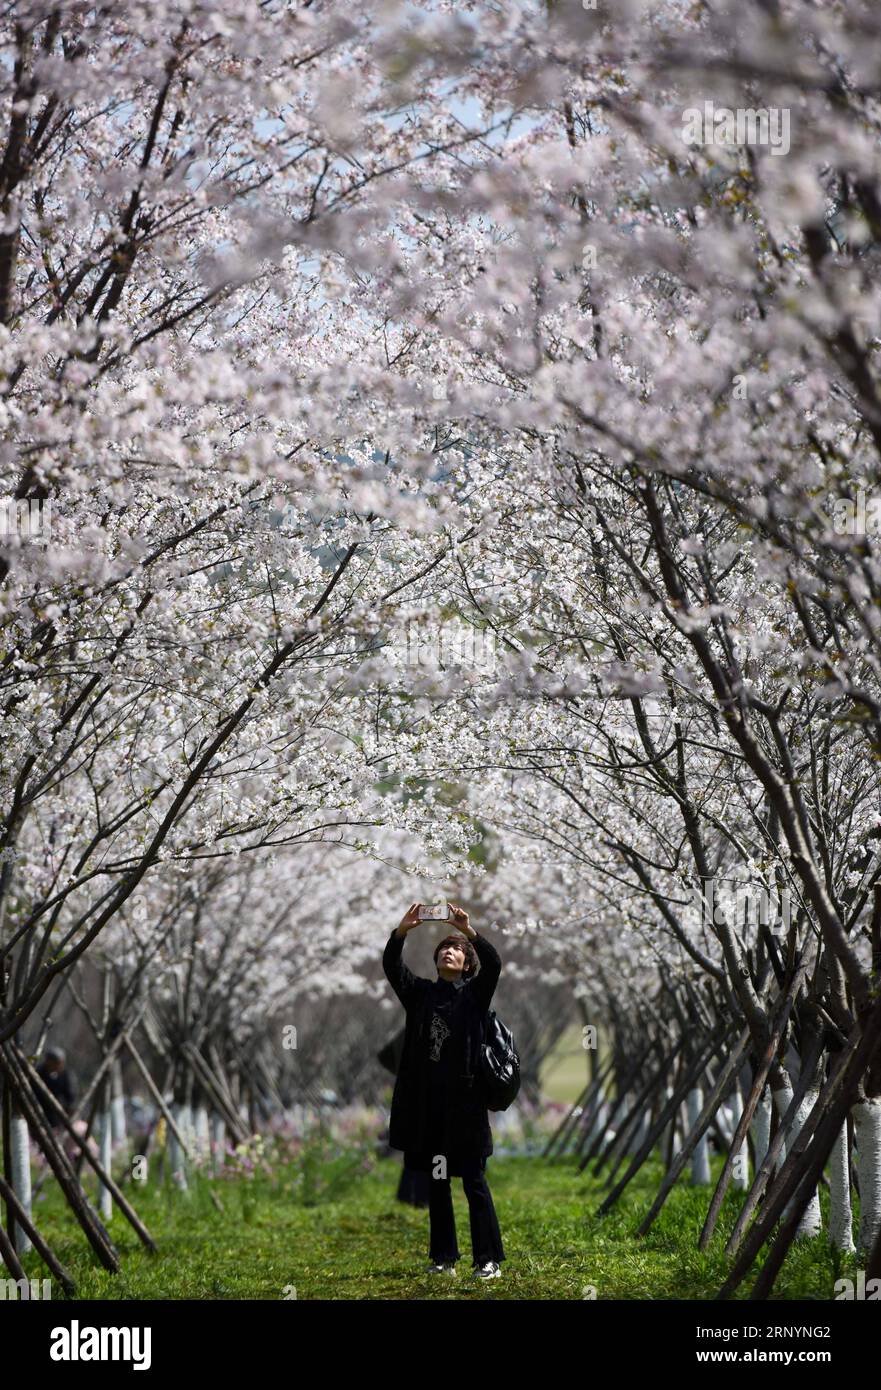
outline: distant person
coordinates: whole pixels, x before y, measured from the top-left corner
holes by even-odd
[[[62,1048],[53,1047],[46,1050],[43,1060],[36,1069],[38,1075],[55,1098],[64,1108],[65,1113],[69,1116],[73,1109],[75,1101],[75,1093],[73,1083],[66,1062],[66,1054]],[[40,1094],[39,1099],[48,1120],[53,1129],[61,1128],[61,1120],[57,1111],[48,1098]]]
[[[413,904],[388,940],[383,955],[383,970],[407,1013],[404,1044],[393,1095],[389,1129],[389,1146],[403,1150],[406,1168],[430,1173],[430,1273],[455,1273],[459,1257],[449,1177],[460,1176],[468,1203],[474,1273],[482,1279],[500,1277],[500,1262],[505,1258],[495,1209],[485,1174],[486,1158],[493,1150],[487,1107],[480,1086],[479,1066],[487,1013],[502,968],[495,948],[471,927],[467,912],[451,904],[451,921],[462,935],[447,936],[435,947],[436,981],[414,976],[402,960],[405,936],[420,924],[419,904]]]

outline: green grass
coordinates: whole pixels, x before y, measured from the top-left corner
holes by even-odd
[[[302,1202],[301,1165],[227,1180],[196,1177],[188,1195],[154,1182],[135,1190],[133,1204],[160,1246],[157,1256],[147,1253],[118,1211],[109,1225],[122,1257],[121,1273],[113,1276],[100,1268],[52,1183],[33,1207],[38,1226],[77,1282],[77,1297],[89,1299],[284,1299],[294,1287],[297,1299],[583,1299],[587,1286],[595,1286],[597,1299],[711,1299],[725,1278],[728,1266],[719,1237],[705,1256],[695,1248],[711,1191],[680,1182],[648,1237],[639,1241],[631,1234],[655,1193],[662,1172],[658,1161],[645,1168],[610,1215],[600,1220],[593,1214],[604,1192],[600,1181],[576,1175],[572,1159],[490,1158],[487,1171],[497,1209],[506,1255],[501,1278],[484,1285],[469,1277],[471,1261],[467,1209],[460,1179],[452,1180],[461,1259],[456,1278],[427,1275],[428,1213],[394,1200],[400,1169],[396,1160],[377,1160],[371,1171],[342,1175],[339,1193],[314,1191]],[[791,1251],[778,1280],[774,1297],[830,1300],[838,1273],[824,1236]],[[728,1194],[719,1228],[727,1233],[740,1202],[740,1194]],[[33,1253],[24,1261],[32,1278],[46,1273]],[[221,1213],[212,1202],[212,1189],[225,1206]],[[842,1268],[849,1275],[857,1266],[852,1260]],[[751,1279],[738,1296],[747,1296]]]

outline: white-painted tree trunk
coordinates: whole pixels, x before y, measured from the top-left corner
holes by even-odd
[[[731,1109],[727,1100],[720,1103],[715,1116],[715,1121],[726,1147],[730,1148],[734,1132],[734,1128],[731,1118]]]
[[[647,1132],[649,1120],[649,1113],[646,1109],[639,1116],[628,1143],[628,1155],[634,1155],[639,1149]]]
[[[711,1175],[707,1135],[706,1130],[692,1152],[691,1165],[691,1182],[695,1185],[705,1185],[710,1183]],[[695,1086],[689,1092],[687,1098],[687,1111],[689,1132],[694,1128],[703,1107],[704,1100],[701,1086]]]
[[[800,1105],[793,1120],[791,1130],[785,1137],[776,1166],[777,1172],[781,1168],[789,1150],[795,1142],[807,1117],[815,1102],[817,1095],[817,1091],[808,1091]],[[818,1192],[815,1189],[802,1215],[796,1234],[797,1239],[811,1238],[822,1230],[822,1218]],[[773,1093],[774,1102],[781,1122],[793,1098],[793,1092],[788,1080],[784,1085]],[[789,1212],[789,1205],[784,1211],[784,1220]]]
[[[595,1109],[595,1111],[590,1123],[589,1133],[586,1141],[588,1145],[592,1142],[608,1114],[608,1107],[605,1100],[601,1100]],[[299,1132],[296,1120],[295,1119],[293,1129],[294,1134]]]
[[[99,1160],[102,1166],[109,1174],[111,1169],[113,1141],[112,1120],[112,1109],[106,1109],[100,1112],[98,1126]],[[101,1216],[104,1221],[109,1221],[113,1214],[113,1202],[110,1190],[104,1183],[100,1183],[100,1190],[99,1207]]]
[[[855,1129],[854,1137],[860,1196],[860,1218],[858,1246],[862,1253],[870,1253],[881,1223],[881,1096],[855,1104],[852,1111]]]
[[[121,1145],[126,1142],[127,1134],[124,1087],[121,1064],[117,1062],[113,1064],[111,1081],[112,1089],[111,1111],[112,1139],[115,1145]]]
[[[848,1152],[847,1127],[845,1122],[837,1135],[829,1160],[830,1204],[830,1216],[829,1239],[833,1248],[845,1253],[853,1253],[856,1247],[853,1240],[850,1171]]]
[[[674,1119],[672,1141],[670,1152],[671,1159],[677,1156],[681,1148],[681,1126],[678,1114]]]
[[[13,1111],[11,1118],[11,1177],[13,1190],[30,1220],[32,1211],[32,1197],[30,1155],[30,1140],[27,1122],[23,1116]],[[14,1222],[15,1230],[14,1246],[19,1255],[26,1254],[32,1247],[30,1239],[25,1232],[18,1224]]]
[[[753,1150],[756,1156],[756,1173],[760,1169],[771,1143],[771,1094],[766,1086],[761,1094],[752,1119],[749,1126],[749,1130],[753,1138]]]
[[[214,1173],[218,1172],[225,1162],[226,1148],[226,1122],[221,1116],[215,1114],[213,1118],[212,1133],[214,1152]]]
[[[760,1167],[767,1153],[770,1143],[772,1112],[772,1103],[769,1089],[765,1087],[757,1104],[750,1127],[754,1149],[756,1169]]]
[[[644,1111],[640,1127],[639,1142],[640,1147],[648,1138],[651,1129],[652,1121],[652,1114],[649,1108]]]
[[[188,1190],[186,1163],[183,1150],[175,1134],[169,1127],[168,1132],[168,1151],[171,1179],[182,1192]],[[187,1135],[186,1112],[190,1108],[182,1104],[170,1106],[176,1124],[183,1140],[187,1143]]]
[[[739,1147],[733,1154],[732,1182],[735,1188],[746,1191],[749,1187],[749,1151],[745,1136]],[[733,1099],[729,1106],[729,1119],[731,1130],[730,1149],[742,1116],[743,1102],[739,1086],[735,1090]]]
[[[210,1127],[207,1106],[199,1103],[195,1110],[194,1122],[195,1138],[195,1151],[201,1164],[206,1162],[210,1156]]]
[[[192,1153],[194,1148],[195,1140],[195,1129],[192,1105],[186,1102],[180,1108],[178,1123],[183,1138],[188,1150]]]
[[[683,1136],[685,1135],[687,1126],[687,1116],[684,1104],[680,1104],[676,1113],[676,1127],[674,1132],[674,1136],[672,1150],[672,1156],[675,1157],[681,1150],[683,1143]]]

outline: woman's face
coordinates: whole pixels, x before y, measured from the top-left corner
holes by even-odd
[[[465,963],[465,953],[463,948],[450,944],[446,944],[439,953],[437,962],[439,973],[447,977],[456,974],[461,974]]]

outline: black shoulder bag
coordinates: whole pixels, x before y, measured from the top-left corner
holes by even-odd
[[[487,1108],[494,1111],[501,1111],[510,1107],[519,1092],[521,1081],[519,1057],[511,1031],[501,1022],[493,1010],[489,1010],[487,1014],[484,1040],[481,1047],[479,1070]]]

